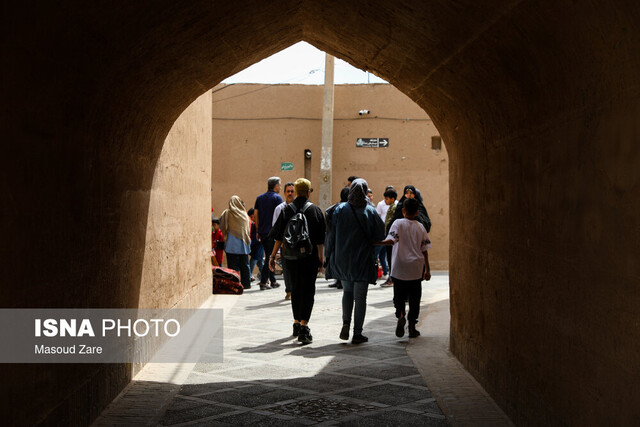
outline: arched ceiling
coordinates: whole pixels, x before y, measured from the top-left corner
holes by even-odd
[[[518,0],[509,2],[439,1],[365,1],[361,2],[289,0],[270,2],[244,0],[236,2],[193,1],[186,4],[168,1],[141,1],[117,6],[103,2],[84,9],[55,4],[15,6],[7,15],[7,33],[29,30],[19,46],[5,46],[17,63],[28,62],[32,68],[20,71],[3,91],[16,104],[23,97],[38,97],[52,124],[38,123],[51,138],[56,134],[80,132],[80,139],[99,132],[112,140],[162,140],[172,122],[193,99],[228,76],[288,46],[302,40],[388,80],[424,108],[436,122],[450,145],[459,139],[454,129],[481,127],[501,135],[530,115],[564,107],[570,103],[579,108],[586,91],[599,90],[604,103],[612,90],[602,89],[602,75],[615,70],[637,94],[638,80],[629,50],[639,38],[632,30],[634,15],[594,3],[579,6]],[[13,62],[7,64],[10,73]]]

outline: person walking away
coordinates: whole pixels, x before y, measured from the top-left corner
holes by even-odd
[[[333,211],[330,230],[325,241],[325,256],[328,260],[327,267],[327,274],[342,281],[343,288],[342,309],[343,325],[340,334],[341,339],[348,341],[352,316],[354,321],[352,343],[357,344],[368,341],[367,337],[362,334],[366,310],[366,300],[369,283],[375,282],[377,275],[375,268],[375,256],[373,242],[380,242],[384,237],[384,225],[373,206],[368,205],[367,191],[368,185],[364,179],[355,179],[349,190],[348,202],[339,204]]]
[[[283,202],[282,197],[278,194],[280,191],[281,181],[279,177],[272,177],[267,180],[268,191],[258,196],[255,203],[254,208],[257,213],[256,219],[258,234],[261,242],[262,242],[266,257],[270,255],[273,249],[274,241],[269,236],[272,226],[273,216],[276,206]],[[275,274],[269,268],[269,264],[268,259],[265,259],[261,274],[260,285],[260,290],[265,290],[278,287],[280,286],[276,281]]]
[[[288,204],[292,203],[296,195],[293,182],[287,182],[284,186],[284,192],[285,200],[275,208],[273,218],[272,225],[275,226],[275,224],[282,211]],[[291,300],[291,287],[286,270],[283,269],[283,276],[285,284],[285,300]],[[274,236],[269,236],[272,238]]]
[[[251,289],[250,280],[249,261],[250,245],[251,241],[250,234],[249,218],[242,201],[237,195],[233,195],[230,199],[228,207],[222,214],[220,220],[220,227],[225,239],[225,251],[227,255],[227,266],[234,270],[239,271],[241,278],[241,283],[244,289]]]
[[[323,213],[320,208],[308,201],[311,190],[311,184],[309,180],[300,177],[294,185],[297,198],[283,209],[272,231],[275,241],[270,257],[269,266],[271,270],[275,269],[275,258],[277,253],[281,248],[281,258],[291,286],[291,305],[294,319],[293,328],[293,334],[302,344],[308,344],[312,342],[312,337],[308,323],[310,319],[314,303],[316,278],[318,273],[323,267],[324,242],[326,225]],[[306,242],[307,246],[301,245],[302,249],[292,243],[291,232],[294,228],[289,221],[293,219],[300,219],[298,213],[301,213],[306,224],[307,236]]]
[[[264,262],[264,249],[258,237],[255,221],[256,214],[254,208],[249,208],[248,215],[250,219],[250,236],[251,240],[250,261],[250,265],[251,283],[255,280],[253,273],[256,266],[258,266],[258,278],[260,278],[262,269]]]
[[[392,267],[391,274],[393,279],[394,295],[393,299],[397,321],[396,332],[397,337],[404,337],[406,320],[409,322],[408,329],[410,338],[418,337],[421,333],[415,328],[419,317],[421,294],[422,296],[422,279],[427,280],[431,279],[428,251],[431,247],[431,243],[428,234],[422,224],[417,221],[419,204],[418,200],[409,198],[405,202],[402,209],[404,218],[398,220],[394,222],[385,240],[381,243],[387,245],[393,245],[392,256]],[[407,298],[409,305],[409,314],[405,313]]]

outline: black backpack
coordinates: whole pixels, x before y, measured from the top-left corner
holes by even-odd
[[[302,210],[298,212],[296,207],[292,202],[289,206],[293,209],[294,215],[288,221],[285,227],[283,246],[283,258],[290,260],[297,260],[308,257],[312,254],[313,246],[310,237],[307,219],[304,214],[305,210],[313,204],[307,201]]]

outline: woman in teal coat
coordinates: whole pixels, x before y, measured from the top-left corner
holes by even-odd
[[[377,213],[374,207],[367,203],[367,196],[368,183],[363,179],[357,179],[350,185],[348,202],[339,204],[333,211],[328,221],[331,225],[325,241],[325,257],[327,261],[327,277],[335,278],[342,281],[343,289],[342,307],[343,311],[343,325],[340,335],[341,339],[348,340],[349,336],[352,313],[354,318],[353,335],[352,342],[358,344],[369,340],[362,332],[366,310],[366,299],[369,283],[375,283],[377,276],[375,269],[375,253],[373,243],[384,239],[384,224]]]

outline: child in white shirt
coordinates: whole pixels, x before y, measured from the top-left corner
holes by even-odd
[[[429,281],[431,277],[427,250],[431,247],[430,239],[423,225],[415,219],[418,213],[418,201],[414,199],[406,199],[403,205],[403,212],[404,218],[398,220],[393,223],[385,240],[381,243],[385,245],[393,245],[391,276],[393,280],[394,292],[393,300],[398,320],[396,330],[396,336],[403,337],[407,316],[409,321],[409,338],[415,338],[421,334],[414,328],[418,320],[422,290],[421,283],[422,279]],[[408,298],[409,304],[409,310],[408,317],[405,311],[406,307],[405,302]]]

